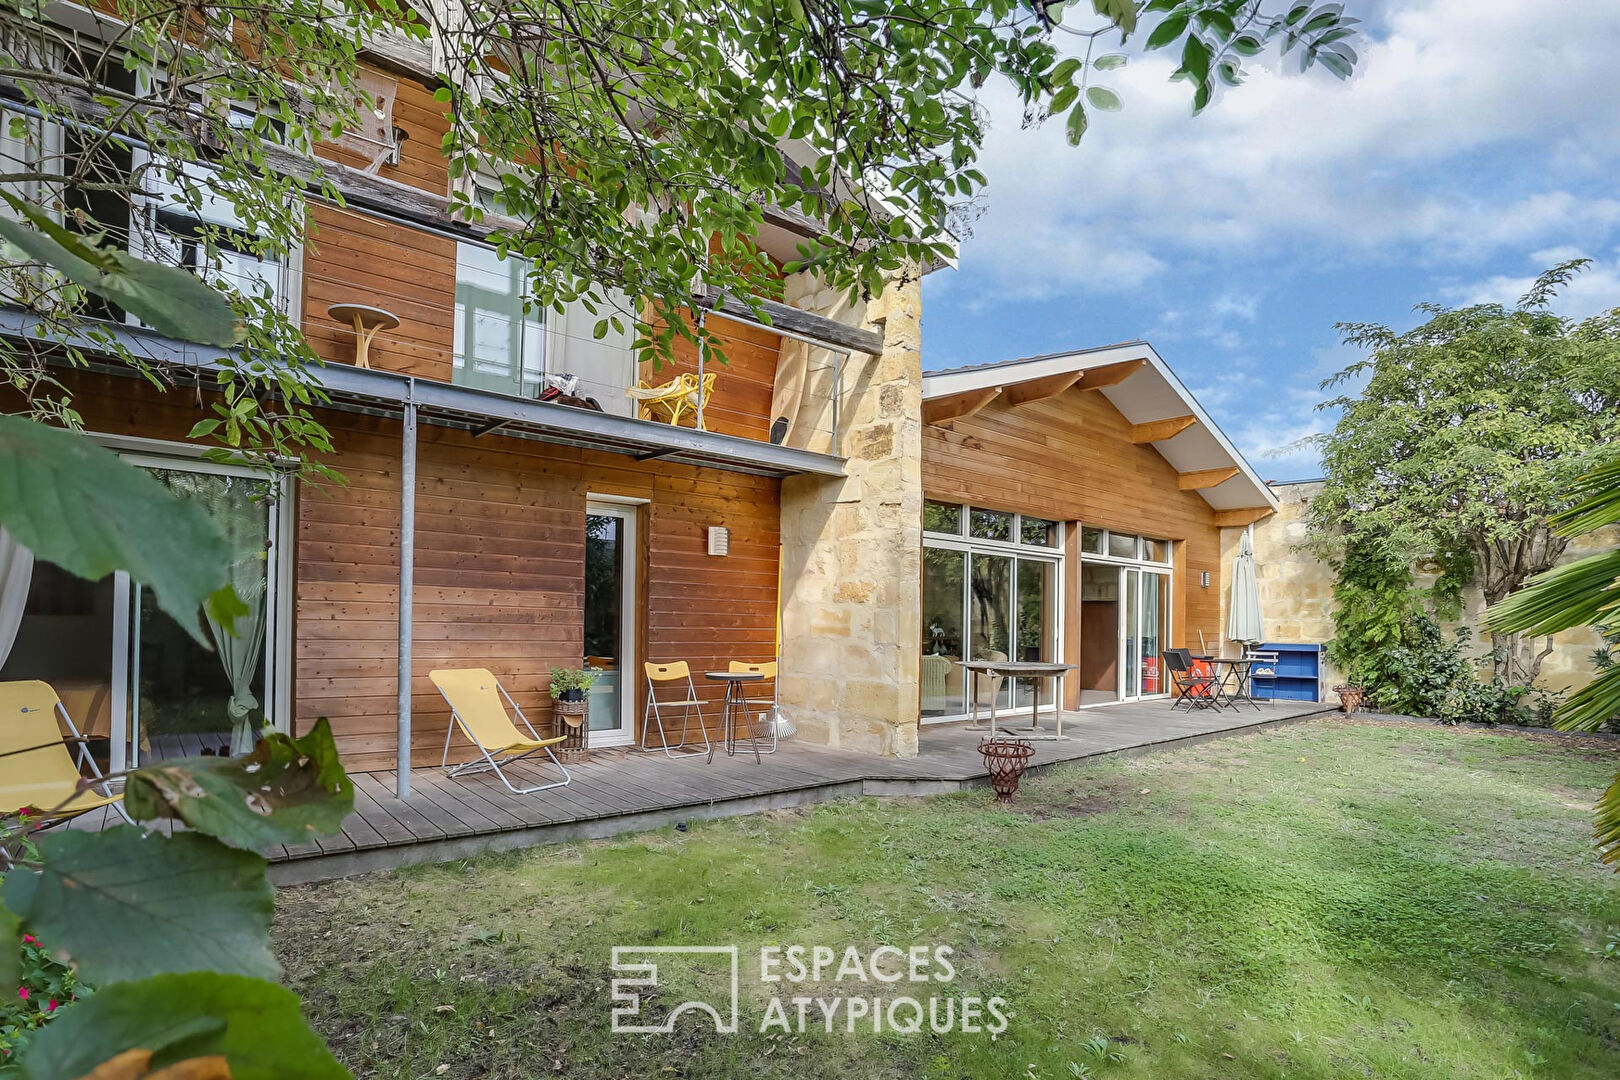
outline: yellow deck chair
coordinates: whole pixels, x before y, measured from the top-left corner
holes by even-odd
[[[700,401],[705,403],[711,399],[718,373],[713,371],[704,373],[700,384],[698,376],[692,372],[685,372],[665,383],[653,386],[641,381],[636,388],[627,389],[626,394],[638,403],[638,411],[642,419],[661,420],[677,427],[688,412],[696,415]]]
[[[11,814],[28,807],[49,813],[56,823],[111,804],[126,821],[130,819],[121,804],[122,794],[110,792],[79,731],[52,686],[40,680],[0,682],[0,813]],[[81,787],[81,763],[88,768],[92,778],[100,783],[101,792]],[[78,764],[69,742],[78,748]],[[73,734],[64,737],[61,723]]]
[[[496,678],[486,669],[442,669],[430,671],[430,678],[452,708],[452,722],[448,730],[441,765],[451,778],[491,769],[514,794],[526,794],[570,784],[571,775],[550,748],[566,739],[566,734],[543,740]],[[561,781],[522,788],[514,786],[503,768],[542,751],[564,775]],[[448,765],[448,752],[452,736],[458,725],[479,750],[482,758],[452,767]],[[528,731],[530,737],[525,738],[513,723],[507,709],[508,705]]]

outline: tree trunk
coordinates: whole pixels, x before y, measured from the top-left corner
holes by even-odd
[[[1568,539],[1554,534],[1544,522],[1538,522],[1531,530],[1515,539],[1485,542],[1482,538],[1472,538],[1470,546],[1475,560],[1479,583],[1487,606],[1493,606],[1517,590],[1531,577],[1555,566],[1569,543]],[[1531,686],[1539,675],[1543,661],[1553,650],[1552,637],[1547,637],[1540,644],[1522,634],[1492,633],[1494,676],[1506,685]]]

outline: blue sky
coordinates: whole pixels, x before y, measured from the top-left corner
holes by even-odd
[[[1137,55],[1105,79],[1126,101],[1123,112],[1096,117],[1081,148],[1067,147],[1059,122],[1025,129],[1018,104],[1004,88],[989,87],[983,100],[992,121],[982,164],[990,185],[961,245],[959,267],[930,274],[924,285],[924,365],[931,369],[1144,338],[1153,343],[1265,478],[1295,479],[1318,475],[1316,456],[1296,442],[1332,422],[1316,409],[1320,381],[1356,356],[1339,342],[1335,321],[1375,321],[1408,328],[1419,300],[1459,303],[1516,299],[1540,268],[1582,254],[1597,261],[1559,303],[1565,314],[1584,315],[1620,305],[1620,95],[1612,74],[1620,46],[1620,2],[1584,0],[1346,0],[1347,10],[1365,19],[1359,70],[1349,82],[1275,62],[1193,118],[1186,84],[1168,82],[1169,59]]]

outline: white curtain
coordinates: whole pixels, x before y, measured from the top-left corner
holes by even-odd
[[[7,531],[0,527],[0,666],[4,665],[14,645],[23,615],[30,586],[34,559],[33,551],[16,541]]]
[[[225,673],[231,685],[231,695],[227,704],[227,712],[231,722],[230,755],[237,756],[251,752],[257,739],[249,715],[261,705],[251,688],[264,650],[266,614],[265,563],[261,557],[239,560],[232,568],[231,583],[250,611],[234,620],[234,634],[228,632],[210,615],[207,620]]]

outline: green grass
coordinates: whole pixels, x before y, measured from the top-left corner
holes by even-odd
[[[542,849],[281,892],[276,937],[291,982],[340,1056],[364,1077],[977,1077],[1014,1078],[1487,1077],[1612,1078],[1620,1073],[1620,886],[1589,848],[1590,806],[1618,764],[1613,745],[1400,724],[1322,722],[1129,761],[1073,766],[1030,779],[1013,812],[993,808],[987,792],[905,801],[862,800],[582,845]],[[812,1032],[789,1037],[757,1031],[770,992],[756,981],[759,945],[951,945],[959,975],[942,993],[1004,996],[1014,1016],[1004,1035]],[[742,1033],[725,1037],[684,1022],[673,1036],[614,1035],[608,1028],[611,946],[657,943],[742,945]],[[817,992],[895,995],[909,990],[824,983]]]

